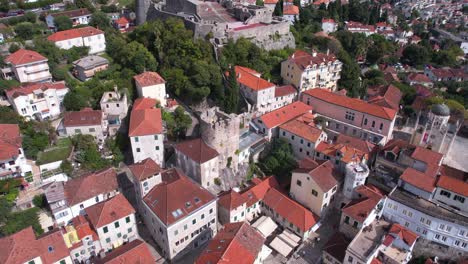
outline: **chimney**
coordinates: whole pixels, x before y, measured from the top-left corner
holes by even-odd
[[[317,56],[317,52],[316,49],[313,49],[312,52],[312,56],[315,57]]]
[[[329,49],[327,49],[327,53],[326,53],[328,57],[329,53]]]

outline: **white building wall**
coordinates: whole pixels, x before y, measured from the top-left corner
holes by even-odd
[[[104,251],[108,251],[114,248],[114,246],[120,246],[125,242],[129,242],[134,240],[138,238],[138,234],[137,229],[135,215],[131,213],[130,215],[123,217],[112,223],[101,227],[97,228],[97,232],[101,246]],[[107,232],[103,232],[105,228],[107,228]],[[127,217],[129,217],[129,222],[126,221]],[[116,226],[118,222],[118,227]]]
[[[139,97],[143,97],[152,98],[158,100],[162,106],[166,106],[166,90],[165,83],[154,85],[141,87],[137,82],[136,84],[137,91]]]
[[[164,144],[163,146],[164,134],[156,134],[154,135],[149,135],[134,137],[130,137],[131,144],[132,148],[132,152],[135,163],[139,162],[147,158],[151,158],[162,167],[164,167]]]
[[[458,208],[462,211],[468,213],[468,197],[461,195],[440,187],[437,187],[434,193],[432,200],[434,201],[438,201],[450,206],[454,206]],[[455,197],[456,196],[464,198],[464,202],[461,202],[460,199],[454,199]],[[441,192],[444,193],[449,193],[450,197],[445,196],[447,195],[442,195]]]
[[[12,70],[15,74],[15,78],[22,83],[35,82],[42,82],[51,81],[52,78],[47,61],[39,62],[34,63],[15,66],[12,66]]]
[[[289,132],[279,127],[279,137],[286,140],[292,147],[293,153],[297,160],[301,160],[307,157],[314,157],[315,151],[315,147],[321,142],[327,140],[327,136],[323,131],[318,140],[314,142],[307,140],[295,134]]]
[[[106,129],[101,125],[94,125],[92,126],[87,126],[69,127],[65,127],[66,135],[71,137],[78,134],[91,135],[95,137],[96,139],[100,140],[104,140],[104,133]]]
[[[65,94],[69,92],[69,88],[56,90],[57,89],[49,89],[44,92],[44,98],[41,99],[35,98],[33,94],[30,94],[26,96],[20,96],[11,100],[9,100],[16,112],[20,115],[26,118],[32,118],[35,113],[39,114],[44,117],[51,117],[51,118],[61,115],[61,108]],[[42,111],[49,109],[48,115]]]

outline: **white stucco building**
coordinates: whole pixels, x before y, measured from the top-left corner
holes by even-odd
[[[153,187],[143,199],[143,218],[146,226],[159,247],[161,247],[163,256],[171,260],[177,257],[181,256],[205,243],[217,234],[217,216],[216,197],[184,175],[179,169],[173,168],[162,173],[162,182]]]
[[[162,169],[153,159],[148,158],[139,162],[129,165],[129,168],[132,174],[132,177],[137,199],[136,199],[139,206],[138,210],[141,211],[142,199],[151,189],[162,181],[161,176]]]
[[[86,27],[71,29],[57,32],[47,37],[47,39],[55,44],[59,48],[67,50],[76,47],[89,47],[89,54],[94,54],[104,52],[106,47],[106,43],[105,39],[104,32],[100,30],[90,26]]]
[[[24,49],[20,49],[12,54],[5,58],[5,62],[11,67],[11,71],[14,73],[15,77],[19,82],[24,83],[45,82],[49,82],[53,79],[49,70],[48,59],[40,54],[34,51]]]
[[[19,126],[16,124],[0,124],[0,179],[2,179],[20,176],[24,176],[28,172],[32,172],[32,168],[27,162],[22,145],[22,140]]]
[[[115,91],[111,92],[105,92],[102,97],[100,101],[100,107],[103,112],[104,117],[107,121],[109,135],[111,136],[115,135],[118,131],[129,110],[128,107],[127,95],[118,91],[115,86]]]
[[[7,90],[6,93],[9,103],[13,106],[14,110],[21,116],[26,118],[27,120],[34,119],[42,120],[59,116],[62,112],[62,104],[65,96],[69,90],[66,86],[65,82],[57,82],[53,83],[38,83],[28,84]]]
[[[286,60],[281,63],[281,76],[285,83],[294,85],[300,92],[310,89],[317,88],[323,88],[335,91],[337,88],[337,81],[339,81],[342,64],[333,54],[318,53],[314,50],[312,54],[299,50],[294,53]]]
[[[134,103],[130,118],[129,134],[134,162],[138,162],[150,157],[164,168],[164,144],[163,146],[164,136],[162,122],[161,109],[156,107],[157,102],[155,99],[147,98],[139,98]]]
[[[326,32],[327,33],[331,33],[336,31],[338,26],[336,22],[332,19],[324,18],[322,20],[322,31]]]
[[[55,182],[48,186],[45,191],[46,198],[51,209],[55,222],[59,225],[67,224],[72,218],[84,213],[84,209],[113,197],[119,193],[117,181],[117,173],[111,168],[110,168],[76,178],[70,180],[66,182]]]
[[[134,76],[137,91],[139,97],[145,97],[149,98],[156,99],[162,107],[166,107],[166,89],[165,85],[166,81],[156,72],[144,72],[144,73]]]
[[[200,138],[186,141],[180,143],[175,146],[176,164],[177,167],[182,169],[185,174],[193,179],[204,188],[214,185],[214,179],[219,178],[219,158],[218,160],[219,153],[214,149],[209,146]]]

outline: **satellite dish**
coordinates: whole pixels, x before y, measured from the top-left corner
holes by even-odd
[[[131,20],[135,20],[136,19],[136,15],[135,12],[131,12],[129,15],[129,17]]]

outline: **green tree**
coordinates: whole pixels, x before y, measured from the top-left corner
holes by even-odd
[[[430,51],[425,47],[421,45],[414,44],[410,44],[403,50],[402,59],[401,57],[402,62],[413,66],[422,66],[428,63],[431,57]]]
[[[48,204],[46,198],[44,194],[42,194],[34,196],[32,201],[34,206],[40,208],[46,208]]]
[[[73,23],[72,21],[69,17],[65,16],[58,16],[54,18],[54,22],[56,26],[58,31],[67,30],[72,28],[73,27]]]
[[[91,11],[93,12],[95,9],[95,8],[91,2],[90,0],[75,0],[74,3],[76,7],[81,8],[86,8]]]
[[[25,40],[28,40],[32,38],[38,32],[36,27],[30,22],[21,22],[14,27],[14,30],[17,36]]]
[[[20,49],[22,48],[17,44],[16,43],[12,43],[9,48],[8,51],[11,53],[13,53],[19,50]]]
[[[100,29],[103,30],[111,28],[111,24],[110,20],[106,14],[103,12],[99,11],[92,14],[91,19],[89,25]]]
[[[264,6],[264,1],[262,0],[256,0],[256,5],[259,6]]]
[[[63,104],[66,110],[69,111],[78,111],[87,106],[88,106],[86,99],[79,95],[76,91],[72,90],[72,91],[66,94],[64,98]]]
[[[274,10],[273,15],[278,16],[283,16],[283,0],[279,0],[276,4]]]
[[[192,121],[189,115],[185,113],[184,107],[178,106],[173,113],[165,111],[163,113],[163,119],[165,122],[168,130],[168,134],[172,139],[177,140],[181,138],[184,138],[187,130],[191,125]]]
[[[73,172],[73,167],[70,161],[66,160],[63,160],[60,166],[60,168],[67,176],[71,177],[71,176]]]
[[[7,12],[8,11],[10,7],[9,3],[11,2],[7,0],[0,0],[0,11],[5,12]]]
[[[297,164],[292,151],[292,147],[283,139],[278,139],[273,142],[273,146],[271,150],[266,157],[260,161],[259,165],[262,170],[268,175],[274,175],[280,177],[290,175],[291,171],[297,166]]]
[[[225,93],[226,95],[224,111],[227,113],[237,113],[239,109],[239,86],[237,82],[236,73],[233,66],[229,70],[229,75],[227,79],[226,91]]]

